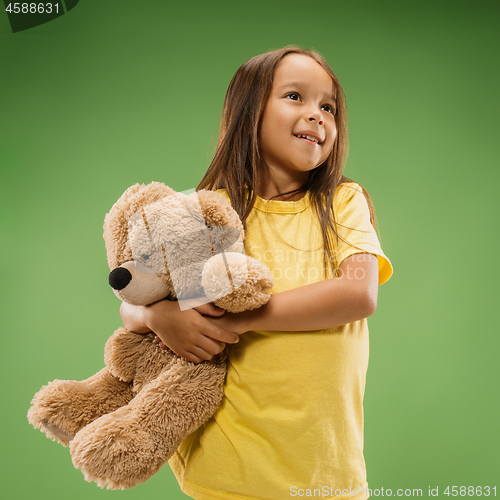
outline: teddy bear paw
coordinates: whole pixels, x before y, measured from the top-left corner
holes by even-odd
[[[272,275],[266,266],[250,256],[233,252],[226,252],[214,256],[205,263],[202,275],[202,286],[207,297],[218,306],[232,313],[255,309],[267,303],[270,298],[269,290],[273,287]]]
[[[34,397],[27,415],[29,423],[46,434],[47,437],[65,446],[69,445],[68,444],[82,426],[82,422],[75,421],[73,408],[69,399],[64,397],[66,386],[65,381],[55,380],[42,388]]]
[[[42,427],[49,433],[56,437],[59,442],[66,444],[74,438],[74,434],[67,432],[63,429],[52,423],[49,420],[45,419],[42,422]]]
[[[95,481],[101,488],[116,489],[127,489],[145,481],[157,472],[166,461],[160,440],[156,440],[135,421],[134,417],[124,411],[118,410],[113,414],[107,415],[100,418],[80,431],[70,443],[70,450],[74,466],[82,471],[86,480],[90,482]]]

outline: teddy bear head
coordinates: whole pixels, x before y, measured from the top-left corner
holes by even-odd
[[[222,195],[212,191],[199,191],[187,195],[177,192],[161,183],[154,182],[148,185],[135,184],[125,191],[105,217],[104,232],[108,263],[110,269],[109,282],[116,296],[122,300],[137,305],[147,305],[165,298],[173,300],[198,298],[203,296],[201,277],[204,265],[211,257],[225,251],[243,253],[244,229],[237,214]]]

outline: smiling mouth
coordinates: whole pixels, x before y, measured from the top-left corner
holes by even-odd
[[[316,142],[308,139],[304,137],[295,135],[293,133],[294,137],[295,137],[308,143],[314,145],[319,145],[319,142]]]

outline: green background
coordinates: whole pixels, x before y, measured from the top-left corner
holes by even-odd
[[[53,378],[83,380],[101,368],[104,342],[120,324],[119,302],[109,289],[102,226],[104,215],[127,187],[137,182],[163,181],[178,191],[195,187],[205,172],[215,148],[224,95],[232,75],[249,57],[290,44],[317,49],[333,67],[347,95],[351,149],[345,174],[363,185],[373,198],[378,215],[382,247],[394,266],[394,277],[380,288],[377,313],[369,319],[371,348],[365,400],[365,453],[370,487],[374,488],[417,488],[440,487],[440,497],[446,485],[498,485],[499,468],[498,257],[498,115],[499,2],[489,1],[355,1],[149,2],[82,0],[72,11],[42,26],[12,34],[5,11],[0,13],[0,201],[2,345],[0,362],[2,382],[0,485],[3,499],[184,498],[168,466],[144,484],[123,492],[102,490],[72,467],[69,452],[29,426],[26,416],[31,397]]]

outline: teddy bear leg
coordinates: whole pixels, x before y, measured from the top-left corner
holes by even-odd
[[[36,428],[40,428],[47,436],[59,442],[65,446],[71,441],[78,431],[102,415],[112,412],[128,403],[132,398],[132,389],[130,384],[121,381],[110,374],[107,368],[103,368],[100,372],[83,381],[55,380],[42,388],[34,397],[31,403],[32,405],[28,412],[28,420]]]
[[[127,489],[145,481],[157,472],[173,454],[183,439],[198,428],[214,414],[220,404],[223,394],[223,386],[226,369],[226,358],[224,352],[208,362],[193,364],[180,357],[172,366],[143,388],[130,404],[98,419],[80,431],[70,445],[70,450],[75,467],[81,469],[87,481],[95,481],[101,488],[107,484],[108,489]]]

